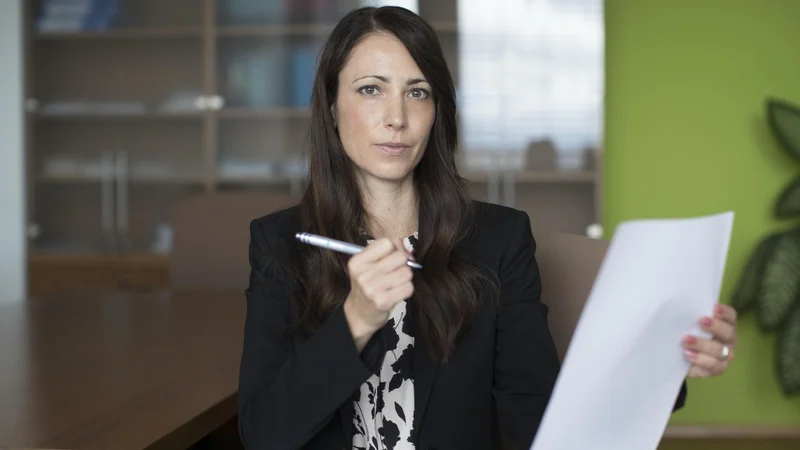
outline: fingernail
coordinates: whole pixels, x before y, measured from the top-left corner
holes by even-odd
[[[724,308],[720,305],[717,305],[715,308],[716,313],[721,316],[724,312]]]
[[[416,260],[411,252],[407,251],[406,252],[410,260],[416,262]]]
[[[691,336],[687,336],[684,338],[684,342],[687,344],[695,344],[697,340],[696,341],[696,337],[689,335]]]
[[[702,319],[701,322],[702,325],[707,327],[712,325],[712,319],[708,317],[706,317]]]
[[[695,351],[691,350],[685,350],[684,352],[688,359],[692,360],[696,359],[697,355],[697,354]]]

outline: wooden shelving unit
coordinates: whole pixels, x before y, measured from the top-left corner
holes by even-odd
[[[29,220],[31,291],[34,295],[48,283],[43,266],[54,273],[69,267],[98,267],[111,259],[133,271],[142,264],[142,258],[133,255],[152,255],[148,273],[157,273],[151,287],[164,287],[169,256],[157,252],[158,230],[170,224],[172,207],[186,196],[230,189],[264,190],[295,193],[302,188],[303,160],[299,160],[310,117],[308,107],[315,54],[340,16],[359,5],[357,0],[330,1],[337,9],[312,19],[288,10],[286,20],[262,20],[252,15],[237,17],[228,7],[230,0],[123,0],[114,26],[104,31],[38,31],[36,25],[42,11],[40,1],[27,2],[26,73]],[[589,224],[599,221],[600,178],[597,171],[533,171],[522,167],[496,172],[464,168],[476,198],[508,204],[530,212],[534,227],[582,233]],[[419,12],[438,32],[457,87],[460,79],[457,0],[419,0]]]
[[[294,107],[257,108],[251,108],[235,107],[233,108],[225,108],[219,111],[218,116],[219,119],[247,119],[260,118],[283,119],[306,119],[310,118],[310,111],[308,108]]]
[[[201,38],[204,34],[204,29],[200,27],[153,27],[151,28],[133,28],[102,31],[68,32],[70,31],[53,31],[37,32],[34,37],[37,41],[54,40],[90,40],[94,39],[98,40],[121,39],[168,39],[192,37],[193,38]]]

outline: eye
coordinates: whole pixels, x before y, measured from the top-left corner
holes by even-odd
[[[413,98],[418,99],[424,99],[428,98],[430,94],[429,91],[423,88],[415,88],[410,91],[410,94]]]
[[[365,95],[374,95],[378,93],[379,89],[376,85],[366,85],[358,89],[358,92]]]

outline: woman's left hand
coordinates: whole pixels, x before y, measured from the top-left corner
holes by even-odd
[[[700,326],[712,335],[712,339],[705,339],[693,336],[686,336],[683,341],[684,352],[687,358],[692,364],[688,374],[688,378],[704,378],[724,374],[734,356],[734,349],[736,345],[736,333],[737,311],[729,305],[717,304],[714,310],[714,317],[704,317],[700,319]]]

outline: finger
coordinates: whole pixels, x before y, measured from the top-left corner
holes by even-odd
[[[403,283],[394,287],[386,292],[383,300],[385,303],[384,307],[388,308],[392,307],[401,301],[405,300],[411,297],[414,292],[414,288],[412,283]]]
[[[376,240],[366,246],[363,251],[353,256],[350,260],[355,260],[356,264],[361,265],[367,265],[375,263],[397,249],[395,245],[389,238],[382,238],[377,240]]]
[[[709,355],[716,356],[722,355],[723,350],[722,348],[723,344],[718,341],[695,337],[690,335],[685,337],[683,341],[683,345],[685,349],[694,351],[700,353],[705,353]]]
[[[406,248],[402,239],[394,238],[392,241],[397,249],[401,252],[406,255],[409,260],[415,261],[415,259],[412,253]]]
[[[718,318],[705,317],[700,320],[700,324],[702,328],[710,333],[719,341],[730,346],[734,346],[736,337],[735,330],[735,326]]]
[[[714,310],[715,317],[719,318],[724,321],[732,325],[736,325],[738,314],[735,308],[734,308],[729,305],[721,304],[717,304]]]
[[[723,373],[727,367],[727,362],[721,361],[717,358],[703,353],[698,353],[692,350],[685,350],[684,352],[686,357],[693,365],[706,370],[712,375],[717,375]]]
[[[373,264],[364,271],[358,279],[359,283],[373,293],[385,290],[401,282],[406,281],[413,275],[410,268],[407,264],[407,259],[405,255],[396,250],[379,261],[377,264]]]
[[[402,267],[407,267],[408,256],[403,252],[396,250],[385,256],[375,264],[373,271],[378,275],[381,275],[390,273]]]
[[[713,376],[711,372],[704,368],[697,366],[692,365],[687,375],[688,378],[705,378]]]
[[[394,288],[395,287],[411,281],[413,277],[413,273],[409,267],[404,265],[388,273],[374,274],[372,279],[368,282],[367,291],[374,297]]]
[[[686,336],[683,341],[683,345],[685,349],[708,355],[714,358],[721,358],[723,354],[723,344],[717,341],[700,338],[693,336]],[[726,359],[729,363],[733,357],[733,350],[729,347],[730,353]]]

